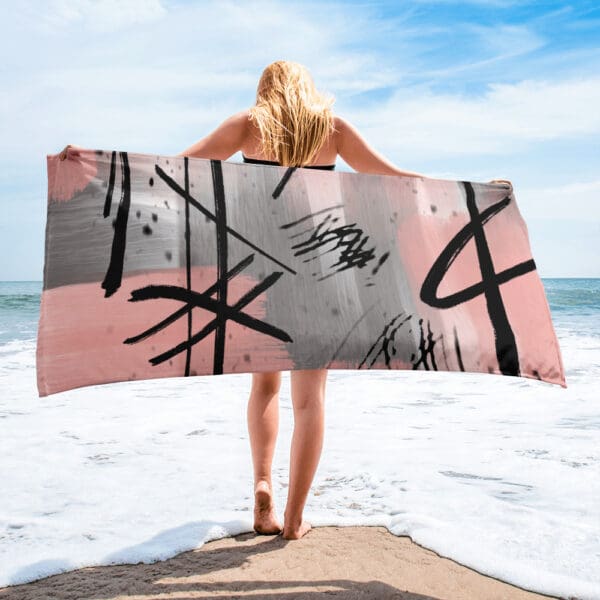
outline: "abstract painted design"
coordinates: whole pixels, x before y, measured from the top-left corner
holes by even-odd
[[[57,155],[48,155],[48,205],[43,288],[37,346],[37,383],[40,396],[94,384],[156,378],[321,368],[459,371],[526,377],[566,386],[561,356],[544,290],[532,257],[527,231],[510,185],[399,176],[386,176],[79,148],[62,162]]]

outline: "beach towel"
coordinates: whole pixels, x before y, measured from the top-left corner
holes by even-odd
[[[527,229],[510,184],[356,173],[80,148],[61,161],[57,154],[47,156],[48,194],[44,266],[36,361],[38,395],[42,396],[85,386],[145,379],[323,368],[334,369],[466,372],[530,378],[566,387],[561,355],[544,289],[531,253]]]

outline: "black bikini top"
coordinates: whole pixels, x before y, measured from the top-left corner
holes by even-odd
[[[242,152],[243,162],[247,163],[260,164],[274,165],[281,166],[278,162],[251,158],[246,157]],[[307,168],[327,170],[334,170],[335,166],[335,163],[330,165],[313,165],[301,167],[302,168]]]

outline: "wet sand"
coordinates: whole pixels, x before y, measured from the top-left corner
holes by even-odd
[[[30,583],[0,589],[0,599],[21,600],[62,599],[135,600],[251,597],[255,599],[274,598],[312,598],[321,596],[347,598],[400,598],[406,600],[442,599],[446,600],[529,600],[554,597],[529,592],[472,570],[416,544],[406,536],[394,536],[383,527],[315,527],[299,540],[285,540],[280,536],[267,536],[248,533],[209,542],[198,549],[184,552],[168,560],[149,564],[122,565],[90,567],[52,576]]]

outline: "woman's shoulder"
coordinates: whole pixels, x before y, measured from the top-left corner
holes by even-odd
[[[354,129],[353,125],[349,121],[348,119],[341,116],[335,113],[333,116],[335,130],[339,133],[350,129]]]
[[[230,120],[238,123],[244,125],[250,122],[250,109],[244,109],[232,114],[229,118]]]
[[[348,143],[347,140],[360,138],[360,135],[358,131],[347,118],[335,114],[333,115],[334,129],[333,134],[336,146],[338,150]]]
[[[245,139],[249,134],[251,127],[250,113],[248,109],[244,109],[232,114],[224,120],[221,126],[223,130],[229,137],[237,139]]]
[[[250,121],[250,112],[248,109],[244,109],[232,114],[222,122],[230,126],[234,126],[245,127]]]

